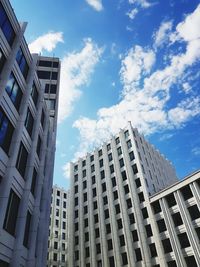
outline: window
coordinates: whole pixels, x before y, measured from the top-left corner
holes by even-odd
[[[129,131],[127,129],[124,133],[125,138],[127,138],[129,135]]]
[[[107,150],[108,152],[111,148],[111,145],[109,143],[107,146]]]
[[[62,259],[61,257],[62,262],[65,262],[65,256],[66,255],[62,254]]]
[[[87,217],[84,221],[84,226],[87,227],[88,227],[88,219]]]
[[[86,247],[85,252],[86,259],[88,257],[90,257],[90,254],[89,247]]]
[[[157,221],[158,229],[159,229],[159,233],[161,233],[167,230],[166,227],[166,225],[164,219],[161,219]]]
[[[63,211],[63,218],[66,219],[66,211]]]
[[[65,231],[66,227],[66,222],[62,222],[62,227]]]
[[[83,189],[86,189],[87,187],[87,181],[83,181]]]
[[[2,260],[0,260],[0,266],[3,267],[9,267],[9,263],[6,262]]]
[[[78,165],[75,165],[74,168],[74,172],[78,171]]]
[[[181,246],[181,248],[185,248],[190,246],[190,242],[189,241],[186,233],[180,233],[182,234],[178,234],[178,238]]]
[[[87,214],[88,212],[88,206],[84,206],[84,214]]]
[[[25,122],[25,127],[27,131],[28,132],[30,137],[32,136],[32,132],[34,123],[34,119],[31,112],[29,108],[28,108],[26,117]]]
[[[93,188],[93,197],[97,196],[96,195],[96,188]]]
[[[118,204],[116,205],[115,206],[116,214],[120,213],[120,205]]]
[[[175,227],[182,225],[183,223],[181,216],[179,212],[178,212],[174,214],[172,214],[172,217]]]
[[[34,83],[33,84],[31,90],[31,96],[33,101],[35,105],[35,107],[37,107],[38,97],[38,92],[36,87]]]
[[[113,160],[112,153],[108,154],[108,156],[109,162]]]
[[[119,161],[120,167],[121,169],[124,165],[124,161],[122,157]]]
[[[6,58],[3,53],[1,49],[0,50],[0,72],[1,72],[4,66],[4,64],[6,60]]]
[[[110,267],[115,267],[115,263],[114,258],[112,255],[110,258],[109,256],[109,263]]]
[[[111,233],[111,228],[110,224],[106,224],[106,232],[107,234]]]
[[[45,84],[45,93],[50,94],[56,94],[57,89],[57,85],[55,84]]]
[[[129,192],[129,187],[130,186],[126,185],[125,184],[124,189],[125,194],[128,194]]]
[[[154,214],[156,214],[160,212],[161,212],[161,207],[159,201],[155,201],[157,202],[152,203],[152,207],[154,212]]]
[[[181,189],[180,190],[185,201],[186,200],[187,200],[193,197],[193,195],[189,185],[186,186]]]
[[[108,250],[112,250],[113,248],[112,239],[108,239],[110,240],[107,240]]]
[[[38,156],[39,159],[41,155],[41,149],[42,141],[40,136],[39,134],[38,138],[36,151]]]
[[[40,79],[44,79],[51,80],[49,79],[53,80],[57,80],[58,73],[57,72],[43,71],[39,70],[38,72],[37,70],[38,78]]]
[[[177,267],[176,261],[174,260],[172,261],[167,262],[168,267]]]
[[[93,205],[94,210],[97,209],[97,201],[95,201],[94,200]]]
[[[195,230],[199,239],[200,242],[200,227],[197,228],[195,228]]]
[[[103,169],[100,173],[101,179],[104,179],[105,177],[105,173]]]
[[[118,136],[115,140],[116,144],[116,145],[120,143],[120,140]]]
[[[118,199],[118,192],[116,191],[113,192],[114,200]]]
[[[78,204],[78,197],[76,197],[75,200],[75,206],[79,205]]]
[[[98,215],[99,214],[95,214],[94,217],[94,222],[97,223],[99,222]]]
[[[186,260],[187,267],[198,267],[197,264],[197,263],[194,256],[187,256],[189,257],[185,257],[185,262]]]
[[[189,207],[188,208],[189,213],[192,221],[193,220],[200,218],[200,212],[197,206],[198,205],[194,205]]]
[[[17,159],[16,166],[17,169],[23,178],[24,178],[25,174],[27,161],[28,157],[28,153],[25,147],[21,141],[20,145]]]
[[[53,261],[57,261],[57,253],[54,253],[53,256]]]
[[[107,208],[104,212],[105,219],[108,219],[109,217],[109,210]]]
[[[133,230],[132,233],[133,242],[135,242],[139,240],[137,230]]]
[[[162,243],[164,251],[166,254],[172,252],[172,249],[170,240],[168,238],[163,240],[162,239]]]
[[[94,161],[94,155],[91,155],[90,158],[90,162]]]
[[[35,189],[36,185],[37,173],[36,169],[34,167],[32,176],[31,191],[32,195],[35,196]]]
[[[119,147],[118,146],[117,151],[119,157],[122,153],[122,151],[121,147]]]
[[[148,214],[147,209],[146,207],[142,209],[142,211],[143,219],[144,219],[148,218]]]
[[[55,110],[55,106],[56,104],[55,99],[49,99],[47,100],[46,101],[46,102],[48,109],[53,110]]]
[[[133,152],[132,150],[129,154],[130,160],[131,161],[135,159],[135,157]]]
[[[26,59],[21,48],[21,46],[18,51],[16,56],[16,60],[21,71],[25,79],[27,78],[28,70],[29,72],[29,67]]]
[[[138,173],[137,165],[135,163],[132,167],[132,168],[134,175]]]
[[[95,184],[96,180],[95,181],[95,176],[92,176],[91,180],[92,178],[92,184]]]
[[[121,218],[117,220],[118,229],[122,229],[123,227],[122,223],[122,219]]]
[[[126,200],[127,206],[128,209],[132,207],[132,202],[130,198]]]
[[[83,160],[82,163],[82,167],[86,166],[86,160]]]
[[[76,219],[77,217],[78,219],[78,210],[75,210],[74,214],[76,215],[74,215]]]
[[[128,149],[132,147],[132,144],[130,139],[129,141],[128,139],[127,144]]]
[[[97,267],[102,267],[102,262],[103,261],[99,260],[97,262]]]
[[[44,129],[44,128],[45,114],[43,109],[42,108],[41,119],[41,125],[43,129]]]
[[[149,225],[145,225],[145,228],[147,237],[149,237],[153,236],[152,229],[151,230],[151,225],[147,224]]]
[[[111,174],[114,173],[114,165],[112,165],[114,164],[110,165],[110,172]]]
[[[103,183],[102,186],[102,192],[105,192],[106,190],[106,183]]]
[[[78,245],[79,243],[79,237],[77,236],[75,236],[75,245]]]
[[[122,259],[122,263],[123,265],[127,265],[128,263],[127,253],[125,252],[121,254]]]
[[[4,112],[2,108],[0,106],[0,147],[8,154],[12,138],[14,129],[13,125],[10,122]]]
[[[3,228],[9,233],[14,236],[15,234],[15,229],[17,220],[18,212],[20,201],[20,199],[11,188],[10,192],[7,207],[6,214],[5,216]]]
[[[78,193],[78,186],[77,184],[74,188],[75,194]]]
[[[66,234],[64,233],[62,233],[62,239],[65,240],[66,238]]]
[[[127,216],[129,216],[130,225],[131,224],[135,223],[135,218],[133,213],[131,213]]]
[[[77,251],[79,250],[75,251],[75,260],[79,260],[79,251]]]
[[[166,195],[166,200],[169,208],[171,208],[171,207],[176,205],[176,201],[174,196],[175,195],[171,194],[167,196]]]
[[[104,195],[103,200],[104,205],[108,204],[108,200],[106,195],[105,197]]]
[[[100,169],[102,166],[103,168],[103,160],[102,158],[99,162]]]
[[[54,249],[58,249],[58,242],[54,242]]]
[[[59,206],[60,204],[60,200],[58,199],[56,199],[56,205]]]
[[[112,180],[112,186],[115,187],[116,185],[116,180],[114,176],[111,180]]]
[[[96,245],[96,253],[99,254],[101,253],[101,247],[99,243],[97,244]]]
[[[89,232],[86,232],[85,235],[85,242],[89,241]]]
[[[122,236],[119,236],[120,246],[125,246],[125,242],[124,235],[120,235]]]
[[[6,91],[8,94],[12,102],[17,110],[19,110],[19,109],[21,102],[23,93],[22,92],[13,74],[14,73],[11,73],[8,81],[6,87]]]
[[[126,171],[125,170],[121,172],[122,178],[124,182],[127,178]]]
[[[135,249],[135,253],[136,259],[137,262],[142,260],[142,257],[140,248],[136,248],[138,249]]]
[[[141,203],[145,201],[143,192],[140,192],[138,195],[138,196],[140,203]]]
[[[95,231],[95,236],[97,239],[100,235],[99,228],[96,228]]]
[[[0,27],[4,35],[10,46],[12,46],[15,36],[15,33],[12,26],[4,9],[1,3],[0,4]]]
[[[78,174],[75,174],[74,177],[74,181],[77,182],[78,180]]]
[[[88,201],[87,200],[87,193],[84,193],[83,196],[84,202]]]
[[[157,256],[157,252],[156,248],[155,243],[153,243],[149,245],[149,247],[151,255],[152,258]]]
[[[79,226],[78,228],[78,223],[79,222],[75,223],[75,231],[78,231]]]
[[[86,177],[86,170],[83,170],[82,172],[82,176],[83,178]]]

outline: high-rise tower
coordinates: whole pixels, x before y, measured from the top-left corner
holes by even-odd
[[[26,23],[20,24],[17,20],[9,1],[1,0],[0,3],[0,211],[0,266],[45,266],[46,262],[49,218],[53,174],[57,117],[59,85],[60,63],[58,58],[48,58],[30,54],[24,35]],[[41,69],[45,63],[48,67],[44,66],[45,76],[40,75]]]

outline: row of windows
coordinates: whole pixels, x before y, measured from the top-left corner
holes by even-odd
[[[3,228],[10,234],[14,236],[15,236],[15,232],[16,224],[18,216],[18,212],[20,203],[20,199],[15,192],[11,189],[10,192],[7,207]],[[31,213],[28,211],[27,211],[25,228],[24,230],[24,234],[23,245],[26,247],[28,247],[29,236],[31,220]]]

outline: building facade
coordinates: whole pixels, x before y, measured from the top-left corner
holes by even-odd
[[[8,0],[1,0],[0,3],[0,212],[0,267],[15,266],[46,266],[48,232],[54,161],[55,147],[56,127],[58,100],[60,67],[60,62],[58,58],[48,58],[30,54],[29,50],[24,37],[24,32],[26,27],[26,23],[19,23]],[[50,104],[52,99],[54,99],[54,104]]]
[[[67,248],[68,226],[68,202],[69,192],[65,190],[62,188],[60,188],[55,185],[53,188],[52,193],[51,208],[50,223],[49,230],[48,253],[48,259],[47,266],[50,267],[67,267]]]
[[[171,163],[166,159],[138,133],[137,129],[133,129],[130,122],[128,127],[110,140],[110,142],[106,143],[100,148],[71,164],[71,190],[69,216],[69,266],[82,267],[118,267],[127,266],[131,267],[136,266],[168,266],[165,257],[157,228],[154,214],[151,205],[151,196],[155,194],[177,182],[176,174]]]

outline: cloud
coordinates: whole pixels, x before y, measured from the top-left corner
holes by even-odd
[[[144,48],[140,46],[136,46],[130,49],[126,55],[122,57],[121,62],[120,78],[123,88],[121,92],[122,97],[120,102],[108,108],[100,108],[97,113],[97,118],[92,120],[86,117],[82,117],[74,122],[73,126],[79,130],[80,134],[80,146],[75,156],[76,158],[81,156],[95,147],[100,145],[114,134],[118,132],[120,128],[124,128],[128,121],[132,121],[133,126],[138,128],[141,132],[147,135],[160,131],[170,130],[183,127],[189,120],[200,114],[200,96],[193,97],[189,95],[178,102],[178,100],[173,98],[173,90],[179,91],[176,87],[182,80],[185,75],[186,71],[199,61],[200,57],[200,39],[198,34],[199,22],[200,14],[199,7],[193,13],[185,17],[185,20],[177,25],[174,35],[179,36],[176,40],[178,46],[185,45],[184,53],[170,54],[168,62],[164,68],[155,70],[154,63],[156,59],[155,52],[149,48]],[[188,23],[193,26],[193,30],[187,36]],[[171,99],[171,105],[168,104]]]
[[[50,32],[48,33],[43,35],[39,37],[31,43],[29,44],[29,48],[31,52],[32,53],[36,53],[41,54],[45,51],[51,52],[55,48],[58,43],[64,43],[63,37],[63,33],[61,32]]]
[[[192,152],[193,155],[198,156],[200,155],[200,147],[194,147],[191,152]]]
[[[158,30],[154,35],[155,42],[155,46],[158,47],[162,46],[168,39],[170,37],[170,33],[172,29],[172,21],[169,21],[165,22],[161,23],[161,24]]]
[[[138,10],[139,9],[135,8],[125,14],[128,16],[132,21],[134,19],[138,12]]]
[[[129,3],[132,4],[136,4],[142,7],[143,8],[148,8],[154,5],[155,5],[155,3],[151,3],[146,0],[129,0]]]
[[[82,93],[81,88],[89,83],[91,75],[93,72],[96,65],[99,61],[101,55],[103,51],[103,48],[101,48],[89,38],[84,40],[84,45],[83,49],[79,52],[73,52],[65,56],[62,60],[61,68],[60,85],[59,101],[58,118],[58,122],[62,121],[69,116],[73,108],[74,102],[78,100]]]
[[[163,134],[159,139],[159,141],[165,141],[173,137],[175,135],[171,133],[165,133],[167,134]]]
[[[70,163],[68,162],[61,168],[63,169],[63,173],[64,177],[66,177],[68,180],[70,177]]]
[[[102,11],[103,9],[102,0],[86,0],[87,3],[97,11]]]

